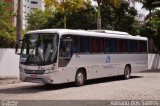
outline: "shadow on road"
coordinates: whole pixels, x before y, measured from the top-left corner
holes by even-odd
[[[51,90],[53,91],[65,89],[71,88],[75,88],[75,87],[74,83],[65,83],[67,84],[51,85],[45,85],[41,84],[29,85],[31,86],[27,85],[21,86],[22,87],[8,88],[0,89],[0,94],[30,94],[42,92],[47,91],[51,91]],[[87,81],[85,85],[83,86],[95,85],[93,84],[108,83],[112,83],[116,81],[121,81],[123,80],[122,77],[106,77],[108,78],[103,78],[91,80]],[[142,78],[142,76],[131,76],[131,79],[128,80],[134,79],[141,78]]]
[[[86,85],[89,85],[101,83],[107,83],[105,82],[110,83],[117,81],[123,81],[124,80],[125,81],[123,77],[120,76],[116,77],[118,76],[114,77],[109,77],[96,79],[90,80],[86,82]],[[128,80],[139,78],[142,78],[142,76],[131,76],[132,77]]]

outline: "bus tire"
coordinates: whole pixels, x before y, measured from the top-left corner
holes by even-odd
[[[75,77],[75,82],[76,86],[80,86],[84,85],[86,79],[85,72],[82,70],[78,70]]]
[[[130,79],[131,69],[129,65],[126,65],[124,69],[124,78],[125,80]]]
[[[46,84],[43,85],[47,88],[53,87],[53,84],[44,83]]]

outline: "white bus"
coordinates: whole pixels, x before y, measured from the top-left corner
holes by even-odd
[[[21,81],[28,82],[32,82],[50,84],[57,84],[71,82],[75,82],[78,87],[84,84],[86,80],[106,77],[111,76],[116,76],[123,75],[125,79],[129,79],[131,73],[142,71],[147,69],[148,59],[147,51],[148,39],[145,37],[136,36],[132,36],[125,32],[112,31],[104,30],[98,30],[90,31],[80,30],[58,29],[46,29],[42,30],[37,30],[28,32],[24,37],[23,41],[22,39],[21,53],[15,52],[20,55],[20,61],[19,65],[20,71],[20,77]]]

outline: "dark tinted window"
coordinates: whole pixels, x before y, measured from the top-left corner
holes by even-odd
[[[129,40],[128,45],[129,43],[128,48],[129,53],[133,53],[137,52],[137,41],[135,40]]]
[[[105,49],[106,53],[117,53],[117,39],[107,38],[105,41]]]
[[[136,40],[129,40],[128,45],[129,43],[128,47],[129,53],[138,53],[147,52],[147,42],[146,41]]]
[[[128,52],[128,41],[123,39],[119,39],[118,42],[118,52],[121,53],[126,52],[124,53]]]
[[[72,39],[73,40],[72,45],[72,53],[78,53],[79,51],[79,39],[78,41],[79,37],[77,36],[73,36]]]
[[[79,51],[82,52],[86,52],[84,53],[89,52],[90,52],[90,41],[89,37],[85,37],[81,36],[79,38]]]
[[[104,53],[104,38],[91,38],[91,52],[94,53]]]
[[[147,52],[147,42],[146,41],[142,41],[143,43],[143,51],[146,52]]]
[[[71,54],[76,53],[105,53],[103,52],[108,53],[136,53],[147,52],[147,41],[133,40],[124,39],[108,38],[95,37],[91,37],[75,35],[69,35],[65,36],[66,39],[70,38],[72,43],[72,45]]]
[[[137,41],[137,46],[138,52],[147,52],[147,42],[145,41]]]

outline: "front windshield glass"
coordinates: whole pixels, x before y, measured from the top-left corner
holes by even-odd
[[[21,59],[20,61],[22,64],[29,65],[48,65],[56,62],[57,58],[57,54],[58,40],[58,35],[56,34],[29,34],[31,35],[26,35],[23,41],[21,51],[21,57],[20,55]]]

